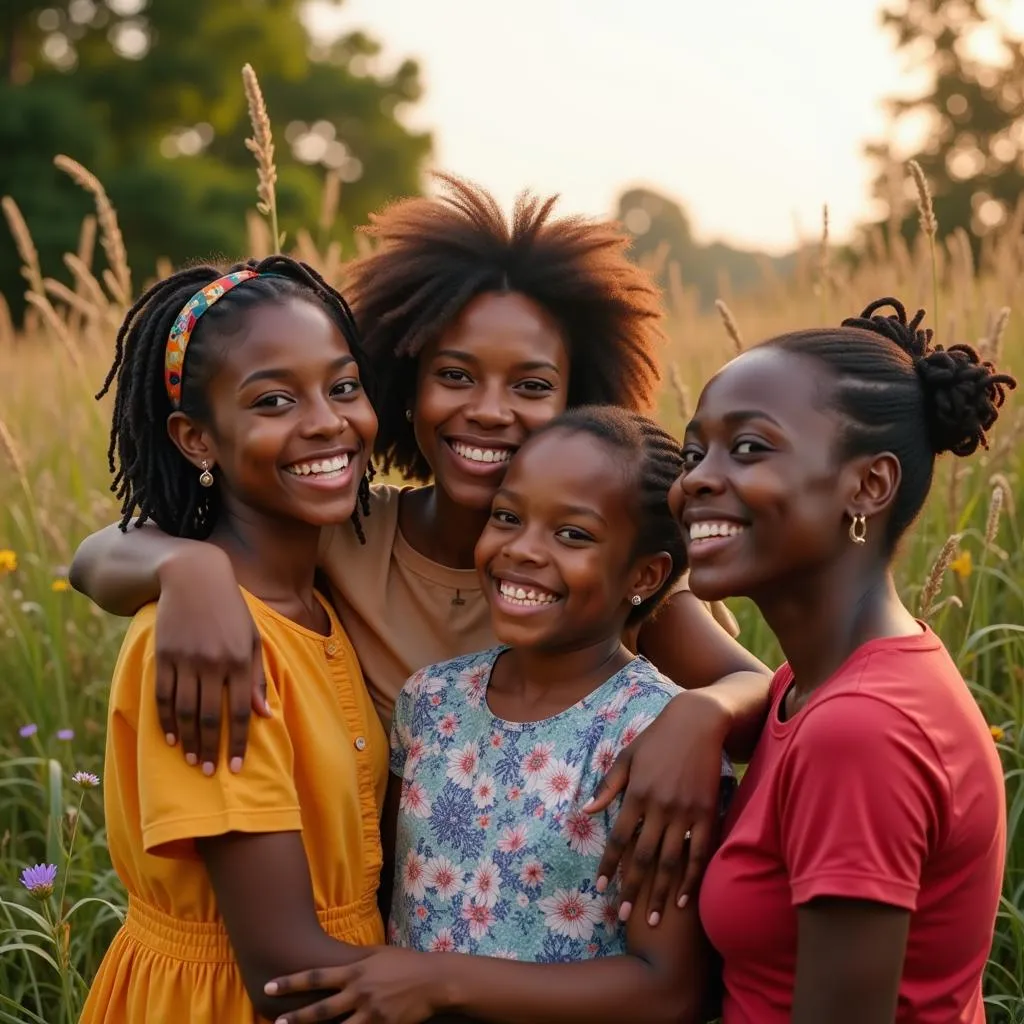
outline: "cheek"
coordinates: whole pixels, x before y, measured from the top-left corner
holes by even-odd
[[[511,400],[511,406],[517,417],[528,433],[532,433],[549,422],[566,410],[565,396],[563,392],[556,392],[547,397],[540,399],[534,399],[518,397]]]
[[[489,563],[500,551],[503,541],[503,532],[488,524],[481,533],[474,550],[474,558],[475,566],[478,572],[484,571]]]

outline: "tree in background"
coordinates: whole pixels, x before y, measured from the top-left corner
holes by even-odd
[[[387,74],[374,69],[380,46],[362,33],[352,33],[329,44],[312,39],[301,18],[302,0],[53,0],[1,0],[0,17],[0,193],[13,196],[30,224],[45,270],[57,276],[62,252],[75,248],[78,227],[90,200],[52,166],[53,155],[64,151],[98,174],[114,203],[140,280],[150,274],[160,256],[176,263],[205,257],[246,255],[245,211],[254,205],[254,170],[243,140],[250,131],[240,69],[247,61],[255,67],[275,126],[279,174],[278,201],[282,229],[293,239],[296,227],[316,224],[325,175],[332,170],[342,182],[337,216],[329,235],[348,243],[352,227],[390,198],[420,191],[420,167],[431,150],[431,136],[410,131],[399,119],[403,109],[421,96],[418,64],[408,59]],[[0,245],[0,289],[17,311],[22,290],[14,245]]]
[[[890,101],[895,125],[913,116],[924,122],[925,140],[918,152],[905,155],[919,162],[933,189],[935,213],[942,233],[962,227],[981,237],[1006,221],[1013,213],[1024,185],[1024,41],[1012,37],[987,11],[983,0],[903,0],[902,7],[886,9],[881,16],[884,26],[895,30],[897,51],[929,69],[930,83],[920,95]],[[914,188],[900,168],[898,175],[891,173],[897,158],[890,143],[868,146],[868,154],[882,165],[875,186],[875,195],[889,209],[889,218],[908,238],[914,233],[916,218],[912,205],[903,202],[902,187]],[[991,3],[991,13],[998,13],[998,3]]]

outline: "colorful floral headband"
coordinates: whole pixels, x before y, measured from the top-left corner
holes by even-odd
[[[212,282],[191,297],[178,315],[169,333],[165,356],[165,382],[167,394],[172,406],[176,409],[180,406],[184,359],[187,346],[198,319],[219,299],[237,285],[261,275],[252,270],[240,270],[226,275]]]

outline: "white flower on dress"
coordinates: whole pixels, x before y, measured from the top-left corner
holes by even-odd
[[[523,892],[516,893],[516,902],[519,907],[526,908],[529,904],[529,897]]]
[[[497,866],[491,859],[481,861],[466,883],[465,890],[473,902],[489,907],[493,907],[498,899],[500,884],[500,874]]]
[[[449,858],[442,856],[436,856],[426,862],[426,886],[435,889],[439,898],[444,899],[451,899],[462,888],[462,872]]]
[[[519,852],[527,846],[528,827],[525,823],[512,827],[505,827],[497,843],[497,848],[500,852],[514,854]]]
[[[563,759],[552,759],[542,776],[538,788],[540,797],[545,807],[551,810],[569,801],[575,796],[580,779],[580,768],[571,765]]]
[[[613,741],[609,739],[602,739],[598,745],[591,760],[591,770],[603,776],[609,771],[614,763],[618,751]]]
[[[419,693],[425,695],[430,695],[435,694],[443,690],[446,685],[446,680],[444,676],[439,674],[433,674],[426,670],[419,670],[424,673],[419,686]]]
[[[477,665],[460,673],[455,684],[457,690],[465,695],[467,703],[472,707],[479,707],[483,702],[490,673],[490,667],[486,665]]]
[[[592,895],[581,890],[568,890],[558,888],[553,895],[540,900],[538,905],[544,914],[547,927],[555,933],[579,940],[589,940],[595,927],[602,919],[601,901]]]
[[[478,778],[473,785],[472,792],[472,800],[475,806],[479,809],[483,809],[493,804],[495,796],[495,780],[489,775],[485,773]]]
[[[518,955],[515,951],[505,948],[494,950],[490,955],[494,958],[516,961],[520,959]]]
[[[600,855],[604,847],[606,836],[606,831],[603,824],[595,817],[585,813],[578,808],[573,808],[566,819],[564,830],[568,837],[569,845],[572,850],[584,856]]]
[[[640,713],[623,729],[619,739],[619,748],[624,749],[635,741],[636,739],[654,720],[653,716],[645,713]]]
[[[459,719],[457,714],[453,712],[448,712],[442,718],[438,725],[438,732],[443,736],[447,738],[453,737],[457,731],[459,726]]]
[[[520,880],[524,885],[535,888],[540,886],[544,881],[546,874],[544,866],[540,861],[533,859],[525,864],[520,873]]]
[[[411,737],[405,744],[406,753],[405,770],[407,777],[412,771],[427,752],[427,742],[420,736]]]
[[[402,881],[403,893],[411,896],[416,900],[422,899],[425,894],[426,872],[426,866],[424,858],[414,850],[409,850],[402,871]]]
[[[543,775],[552,761],[555,744],[551,742],[543,742],[535,745],[524,757],[522,763],[522,771],[526,781],[525,792],[535,792],[539,789]]]
[[[446,777],[462,788],[471,789],[479,764],[479,755],[477,746],[474,741],[469,741],[462,747],[451,750],[447,755],[447,766]]]
[[[598,718],[608,723],[617,721],[628,699],[623,691],[619,691],[605,704],[596,713]]]
[[[424,819],[429,817],[431,812],[431,802],[423,785],[418,782],[403,780],[401,788],[400,803],[400,809],[413,817]]]
[[[472,938],[481,939],[486,935],[495,920],[492,910],[487,906],[471,902],[463,906],[461,917],[469,923],[469,931]]]
[[[454,952],[456,948],[455,941],[451,929],[447,928],[441,928],[430,942],[429,951],[437,953],[444,952]]]

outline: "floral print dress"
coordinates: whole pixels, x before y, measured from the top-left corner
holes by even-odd
[[[396,873],[388,940],[393,944],[428,951],[452,951],[541,962],[565,962],[626,953],[625,927],[618,922],[614,883],[602,896],[595,888],[597,867],[620,802],[598,816],[581,812],[621,749],[631,743],[681,690],[639,656],[573,707],[542,721],[516,724],[493,716],[485,698],[493,666],[504,649],[500,647],[421,669],[407,682],[396,703],[391,742],[391,772],[403,780],[397,830]],[[723,759],[723,775],[733,775]]]

